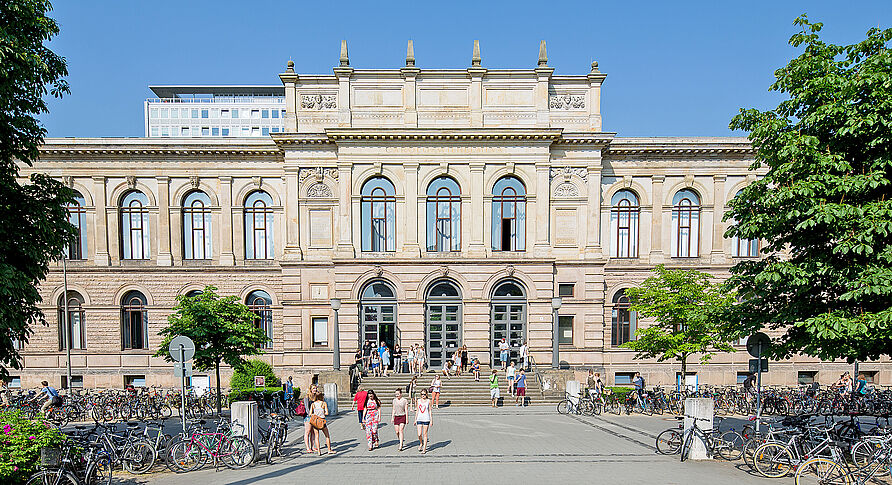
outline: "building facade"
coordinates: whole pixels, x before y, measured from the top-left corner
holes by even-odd
[[[149,86],[156,97],[147,99],[144,104],[145,138],[236,137],[269,137],[271,133],[284,132],[284,89],[280,86]]]
[[[543,47],[534,69],[494,70],[483,67],[476,49],[469,68],[456,70],[417,69],[410,49],[404,69],[353,70],[343,46],[340,64],[331,75],[298,75],[291,62],[280,78],[284,87],[284,132],[261,137],[48,139],[38,164],[21,172],[44,171],[72,186],[81,195],[70,211],[82,238],[70,248],[67,272],[73,374],[86,386],[119,386],[126,382],[173,385],[171,365],[151,356],[162,340],[158,335],[178,296],[212,285],[250,305],[271,340],[264,357],[284,374],[331,370],[335,334],[339,339],[339,361],[346,367],[363,340],[425,345],[432,366],[462,344],[485,363],[497,358],[497,341],[506,336],[514,349],[527,340],[538,365],[551,366],[553,338],[552,298],[561,297],[557,335],[560,360],[571,366],[600,368],[610,383],[624,383],[639,369],[652,384],[676,382],[677,364],[634,360],[634,352],[620,348],[641,326],[623,291],[647,278],[656,264],[706,271],[722,279],[740,259],[759,257],[758,242],[725,238],[722,216],[729,200],[758,175],[748,170],[754,153],[745,138],[624,138],[602,130],[600,95],[605,76],[595,62],[587,75],[556,75],[548,65]],[[65,370],[62,266],[54,267],[41,289],[49,327],[39,327],[23,349],[26,368],[19,377],[26,387],[49,375],[59,381]],[[848,365],[803,358],[774,364],[765,380],[777,384],[834,380]],[[699,383],[730,384],[746,372],[749,355],[742,351],[717,356],[707,365],[689,365]],[[860,367],[878,381],[890,381],[888,363],[863,363]],[[340,299],[337,333],[331,299]]]

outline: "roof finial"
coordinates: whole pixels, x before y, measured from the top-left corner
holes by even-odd
[[[481,57],[479,44],[479,40],[474,40],[473,44],[472,61],[472,67],[480,67],[482,59]]]
[[[349,66],[349,61],[347,47],[347,43],[346,39],[341,41],[340,56],[340,66],[344,67]]]
[[[290,73],[290,72],[294,72],[294,64],[293,60],[289,60],[287,63],[287,67],[286,71]]]
[[[414,49],[413,40],[408,40],[406,59],[406,67],[415,67],[415,62]]]
[[[546,67],[547,65],[546,40],[542,40],[540,43],[539,51],[538,66],[542,67]]]
[[[591,64],[591,71],[592,73],[596,73],[599,72],[598,66],[599,66],[597,61],[595,60],[593,60]]]

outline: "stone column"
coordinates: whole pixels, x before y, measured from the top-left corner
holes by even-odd
[[[352,182],[352,166],[348,163],[338,165],[339,174],[338,179],[339,209],[338,225],[339,233],[337,251],[341,257],[354,257],[355,253],[352,238],[352,192],[351,188]]]
[[[602,127],[602,121],[600,109],[601,85],[606,78],[606,74],[601,74],[598,68],[598,63],[593,60],[591,72],[588,74],[589,86],[588,107],[589,117],[589,126],[592,131],[596,132],[600,132]]]
[[[722,220],[725,210],[725,187],[726,175],[717,173],[714,177],[714,194],[713,217],[713,236],[711,258],[712,263],[719,263],[723,262],[725,258],[724,251],[724,231],[725,225]]]
[[[400,70],[405,80],[404,91],[404,123],[405,127],[414,128],[418,127],[417,105],[416,94],[416,77],[420,69],[407,66]],[[414,67],[414,57],[412,61]]]
[[[418,241],[418,225],[423,223],[419,221],[418,212],[418,172],[419,164],[416,162],[407,162],[403,164],[406,178],[405,193],[405,210],[404,229],[403,233],[405,234],[404,249],[408,256],[415,257],[419,257],[421,250]]]
[[[484,243],[484,232],[487,226],[484,217],[484,174],[485,164],[477,162],[470,162],[470,188],[471,196],[470,217],[464,217],[462,218],[470,224],[470,245],[468,249],[469,255],[477,257],[486,255],[486,249]]]
[[[231,266],[235,264],[235,258],[233,250],[233,239],[234,235],[232,203],[232,176],[221,176],[218,178],[220,189],[220,210],[221,232],[220,265],[225,266]]]
[[[600,245],[601,189],[601,165],[589,165],[587,173],[588,207],[587,230],[587,243],[585,249],[585,253],[586,259],[599,259],[603,257],[602,249]]]
[[[665,175],[652,175],[652,224],[650,262],[657,264],[663,262],[665,257],[662,248],[662,244],[663,230],[662,226],[663,216],[663,183],[665,179]]]
[[[298,167],[287,167],[285,170],[284,183],[285,181],[285,197],[284,204],[286,240],[284,250],[284,260],[298,260],[302,259],[302,254],[300,246],[300,238],[299,229],[300,225],[299,210],[299,192]]]
[[[334,73],[338,80],[338,127],[348,127],[352,126],[350,91],[350,79],[353,72],[353,68],[344,66],[342,67],[334,68]]]
[[[108,218],[106,186],[106,178],[101,176],[93,176],[94,186],[93,195],[95,210],[95,225],[94,240],[95,242],[94,261],[97,266],[110,266],[109,244],[108,237],[109,233],[108,226]]]
[[[536,163],[536,215],[533,221],[535,226],[535,243],[534,248],[537,253],[547,252],[549,244],[550,214],[549,215],[550,205],[550,165],[546,163]],[[527,218],[527,228],[529,228],[530,218],[528,213]]]
[[[158,228],[157,232],[158,238],[158,244],[157,265],[162,266],[170,266],[174,263],[171,251],[171,237],[175,234],[179,236],[180,232],[173,233],[171,230],[170,203],[170,197],[169,193],[170,179],[168,176],[156,176],[158,188]]]
[[[469,99],[471,123],[470,127],[482,127],[484,122],[482,108],[483,101],[482,96],[482,80],[487,70],[480,67],[473,67],[468,69],[468,74],[471,80],[470,84]]]
[[[537,77],[537,84],[535,90],[535,102],[537,117],[536,127],[550,127],[549,98],[548,89],[551,76],[554,70],[554,68],[540,67],[535,70]]]
[[[286,73],[280,74],[280,78],[285,87],[285,106],[286,110],[284,124],[284,131],[290,133],[295,133],[298,131],[297,116],[297,110],[299,102],[297,98],[296,86],[299,80],[298,76],[294,71],[294,65],[293,61],[288,61]]]

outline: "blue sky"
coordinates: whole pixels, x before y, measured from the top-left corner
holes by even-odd
[[[51,137],[143,136],[143,100],[150,95],[149,84],[275,84],[288,59],[294,59],[298,73],[329,73],[337,65],[340,39],[348,39],[351,65],[356,68],[397,68],[403,66],[407,39],[413,39],[419,68],[463,68],[469,66],[473,39],[480,40],[484,68],[534,68],[540,39],[547,40],[549,63],[557,74],[585,74],[593,58],[608,76],[603,91],[604,130],[618,132],[619,136],[731,136],[728,123],[740,107],[771,108],[781,99],[767,90],[774,72],[798,52],[786,44],[795,29],[791,21],[805,11],[813,21],[824,22],[824,38],[834,43],[851,43],[862,39],[868,27],[892,27],[892,0],[806,1],[587,1],[571,2],[557,1],[342,2],[156,0],[151,2],[134,1],[56,0],[53,14],[63,31],[50,45],[68,60],[71,94],[62,100],[53,100],[43,121]]]

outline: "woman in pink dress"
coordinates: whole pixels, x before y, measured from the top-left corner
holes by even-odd
[[[380,414],[381,402],[373,390],[369,390],[365,407],[364,414],[365,427],[368,444],[368,450],[371,451],[379,445],[378,431],[378,427],[380,423]]]

